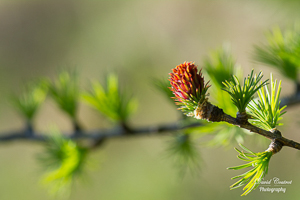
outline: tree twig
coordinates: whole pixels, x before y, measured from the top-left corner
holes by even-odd
[[[273,142],[279,142],[282,146],[286,146],[294,148],[300,150],[300,143],[284,138],[278,130],[267,131],[258,127],[255,126],[249,123],[247,119],[247,115],[245,112],[245,116],[239,115],[235,118],[227,114],[221,109],[207,101],[204,101],[203,103],[199,105],[194,114],[196,118],[201,119],[207,120],[213,122],[221,122],[223,121],[233,125],[235,125],[248,130],[251,132],[253,132],[263,136],[269,139]]]
[[[78,140],[80,139],[97,140],[105,138],[122,137],[130,136],[130,135],[134,136],[154,134],[163,133],[167,133],[184,129],[192,127],[198,127],[203,125],[199,122],[194,122],[184,125],[180,121],[178,122],[154,126],[150,126],[135,128],[124,129],[122,126],[118,126],[111,129],[104,129],[85,131],[77,131],[77,134],[68,133],[64,133],[64,137],[67,139],[73,139]],[[18,140],[25,140],[38,141],[42,142],[47,140],[47,134],[34,132],[30,135],[26,134],[26,130],[21,130],[19,131],[4,133],[0,135],[0,142],[6,142]]]

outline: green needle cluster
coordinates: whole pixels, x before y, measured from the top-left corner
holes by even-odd
[[[234,68],[236,68],[237,67],[234,59],[231,53],[229,46],[222,46],[224,47],[215,50],[211,52],[209,58],[206,58],[204,62],[204,68],[208,75],[209,75],[210,79],[213,83],[219,87],[223,87],[222,82],[226,81],[224,80],[229,80],[234,73]]]
[[[187,133],[178,133],[170,142],[167,150],[170,157],[174,159],[175,166],[179,168],[179,171],[182,176],[188,171],[192,172],[193,173],[197,173],[201,167],[201,162],[202,162],[200,154],[196,144],[191,137],[191,135]]]
[[[45,80],[38,80],[40,81],[31,82],[30,84],[26,85],[25,90],[21,95],[16,95],[12,97],[12,102],[15,106],[18,111],[25,117],[28,122],[31,122],[36,114],[38,109],[44,101],[46,97],[48,88],[47,83]]]
[[[273,81],[273,77],[271,73],[271,92],[269,92],[269,89],[266,85],[265,87],[258,90],[258,100],[255,100],[251,101],[247,108],[248,108],[250,112],[248,113],[250,114],[252,118],[250,121],[252,124],[262,128],[269,131],[277,126],[281,125],[283,125],[278,123],[278,121],[283,118],[281,116],[286,112],[282,112],[285,107],[286,109],[286,106],[280,107],[280,102],[279,98],[281,90],[281,80],[279,83],[277,89],[276,88],[277,84],[277,80]]]
[[[249,162],[247,163],[239,166],[227,168],[230,169],[237,170],[252,167],[252,169],[240,175],[234,177],[231,179],[236,179],[241,178],[241,179],[229,187],[232,189],[235,189],[241,187],[245,185],[243,189],[245,192],[240,196],[244,196],[250,193],[250,192],[258,187],[262,179],[268,172],[268,168],[270,159],[273,154],[272,152],[268,151],[263,152],[255,153],[251,151],[242,145],[240,143],[240,145],[246,152],[246,153],[235,148],[235,150],[239,153],[238,158],[244,161]]]
[[[128,93],[121,93],[120,88],[118,82],[118,78],[115,74],[110,74],[107,78],[106,84],[106,88],[104,87],[97,81],[92,82],[92,89],[88,92],[82,95],[84,101],[91,106],[97,110],[112,121],[115,122],[119,122],[121,121],[125,122],[137,108],[137,103],[136,99],[131,97]]]
[[[59,74],[57,79],[51,84],[50,83],[49,92],[51,96],[61,109],[61,110],[65,112],[73,119],[75,119],[77,110],[80,93],[78,79],[78,77],[76,73],[65,70],[66,71],[63,71]]]
[[[227,81],[223,82],[223,83],[225,87],[223,90],[227,92],[231,97],[231,99],[233,103],[238,109],[239,113],[244,113],[249,102],[254,98],[254,94],[262,87],[266,84],[268,80],[267,80],[263,82],[259,83],[263,76],[261,71],[257,76],[255,75],[254,74],[254,70],[252,70],[250,75],[248,75],[248,77],[244,79],[244,84],[242,87],[237,77],[233,75],[232,78],[234,79],[231,81]]]
[[[300,64],[300,26],[296,24],[294,28],[283,31],[281,31],[279,27],[276,27],[266,35],[267,40],[267,44],[264,44],[255,46],[255,59],[260,62],[280,70],[283,75],[297,82],[297,76]]]
[[[56,131],[52,137],[47,141],[44,152],[39,155],[39,159],[46,168],[47,172],[43,176],[42,182],[49,190],[50,194],[57,195],[64,195],[69,192],[71,185],[74,180],[74,178],[80,175],[84,172],[84,168],[87,160],[87,156],[88,150],[78,145],[76,142],[69,139],[65,139],[60,132]]]

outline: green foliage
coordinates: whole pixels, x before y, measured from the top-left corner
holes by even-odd
[[[39,155],[39,159],[42,165],[46,168],[46,172],[42,180],[42,184],[46,186],[50,193],[54,195],[64,195],[70,191],[72,183],[76,177],[82,174],[86,163],[86,158],[88,151],[87,149],[80,146],[72,140],[66,139],[57,131],[53,137],[50,137],[45,146],[44,152]]]
[[[49,91],[51,96],[62,110],[68,114],[73,120],[76,118],[77,106],[79,99],[80,95],[79,92],[79,86],[77,73],[73,71],[74,72],[66,71],[67,70],[63,71],[59,74],[57,79],[55,80],[53,84],[50,84]]]
[[[43,79],[41,80],[29,83],[24,89],[24,92],[19,95],[20,96],[14,95],[12,98],[12,102],[18,111],[24,116],[27,121],[32,121],[37,111],[41,105],[44,101],[45,100],[48,88],[46,80]]]
[[[286,105],[281,108],[280,107],[280,102],[279,98],[281,90],[281,81],[280,81],[277,89],[276,90],[277,80],[273,81],[273,77],[271,73],[271,92],[269,92],[269,89],[266,85],[265,88],[258,89],[258,94],[259,98],[257,102],[256,100],[251,101],[249,105],[248,104],[249,114],[252,116],[251,123],[268,131],[280,125],[283,125],[278,123],[278,121],[283,118],[281,116],[286,112],[282,112],[285,107],[286,109]]]
[[[230,80],[232,75],[234,74],[234,68],[236,67],[235,60],[234,60],[230,50],[229,46],[223,46],[223,47],[216,50],[212,52],[211,53],[209,58],[205,59],[204,64],[204,68],[207,73],[209,76],[211,81],[219,88],[223,87],[222,83],[226,80]]]
[[[175,163],[176,167],[178,167],[182,176],[186,173],[187,169],[191,172],[199,172],[199,170],[201,166],[201,159],[199,151],[197,148],[197,146],[189,134],[181,133],[180,134],[176,134],[172,140],[171,140],[167,149],[167,151],[171,158],[173,158]]]
[[[82,95],[84,101],[97,110],[112,121],[115,122],[126,121],[132,113],[136,110],[137,106],[137,101],[125,92],[121,93],[118,83],[118,79],[116,75],[110,74],[107,78],[106,82],[107,84],[106,89],[97,81],[92,82],[92,90],[88,93]]]
[[[244,138],[249,132],[244,131],[238,127],[228,124],[222,123],[214,130],[215,134],[214,138],[208,142],[208,145],[211,146],[227,146],[234,143],[242,143],[244,142]]]
[[[246,168],[250,167],[254,167],[252,169],[240,175],[236,176],[231,179],[234,179],[241,178],[241,179],[229,187],[232,189],[235,189],[240,187],[246,185],[246,186],[242,189],[246,191],[240,196],[243,196],[249,194],[250,192],[258,187],[262,179],[268,172],[268,168],[270,159],[273,154],[273,153],[268,151],[257,153],[255,153],[251,151],[242,145],[240,143],[240,146],[247,152],[245,153],[235,148],[235,150],[239,153],[238,158],[249,163],[243,165],[227,168],[230,169],[237,170]]]
[[[266,45],[255,46],[255,59],[258,61],[273,67],[281,71],[283,75],[295,81],[297,80],[297,76],[300,65],[300,25],[294,27],[294,29],[287,30],[284,32],[281,31],[279,27],[274,28],[273,30],[266,35],[268,42]]]
[[[173,92],[169,89],[171,86],[170,81],[169,81],[166,79],[158,79],[158,78],[151,81],[153,82],[156,89],[162,93],[170,100],[173,102],[173,101],[172,97],[174,96]]]
[[[182,111],[184,115],[189,116],[189,117],[194,116],[194,112],[195,110],[198,106],[199,101],[197,99],[193,98],[192,98],[188,100],[183,100],[176,102],[176,106],[177,105],[180,107],[177,109]],[[205,94],[208,88],[208,86],[203,92],[204,96],[206,96]]]
[[[222,89],[231,95],[231,99],[236,107],[238,108],[239,112],[240,113],[244,113],[247,106],[250,101],[254,98],[253,96],[259,89],[265,85],[268,80],[264,81],[259,84],[259,83],[263,76],[261,71],[257,76],[255,75],[254,77],[254,70],[252,70],[250,75],[248,75],[248,77],[244,79],[244,84],[242,87],[237,77],[233,75],[232,78],[234,79],[231,81],[227,81],[223,82],[226,88]]]
[[[204,69],[207,73],[209,76],[210,80],[212,83],[211,93],[210,95],[215,101],[217,105],[224,109],[225,112],[232,115],[236,113],[236,109],[235,107],[232,103],[228,94],[222,90],[221,89],[223,86],[223,82],[227,80],[230,80],[233,74],[234,75],[235,74],[234,69],[239,69],[236,65],[232,55],[229,47],[228,46],[224,46],[212,52],[211,53],[209,59],[207,58],[204,63]]]
[[[204,65],[204,69],[207,73],[212,84],[210,91],[210,98],[220,107],[228,114],[235,115],[237,110],[235,106],[230,99],[230,95],[220,88],[223,87],[222,82],[226,81],[231,79],[232,75],[240,76],[241,70],[236,64],[230,50],[229,46],[224,46],[210,53],[210,57],[205,60]],[[238,142],[239,143],[243,143],[245,137],[249,132],[232,125],[225,123],[205,123],[205,125],[200,127],[194,128],[191,131],[195,133],[206,134],[210,134],[215,136],[207,143],[210,146],[227,146],[232,143]]]

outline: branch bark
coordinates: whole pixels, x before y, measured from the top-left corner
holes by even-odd
[[[76,132],[76,134],[65,133],[63,134],[66,139],[73,139],[78,140],[82,139],[93,140],[98,140],[106,138],[122,137],[133,136],[139,136],[152,134],[167,133],[193,127],[198,127],[203,125],[199,122],[195,122],[187,124],[183,124],[181,121],[173,123],[168,124],[135,128],[126,128],[126,129],[122,126],[118,126],[111,129],[103,129],[87,131],[83,131],[81,130]],[[21,130],[19,131],[4,133],[0,136],[0,142],[8,142],[18,140],[24,140],[42,142],[44,142],[49,138],[43,133],[32,132],[32,134],[26,134],[28,130]]]
[[[195,114],[195,118],[207,120],[213,122],[226,122],[230,124],[235,125],[248,130],[251,132],[253,132],[263,136],[271,140],[272,142],[279,143],[283,146],[286,146],[294,148],[300,150],[300,143],[287,139],[282,136],[280,131],[276,129],[274,129],[271,131],[267,131],[253,125],[248,122],[246,112],[244,116],[239,114],[238,114],[236,118],[233,117],[223,112],[223,110],[214,105],[207,101],[204,101],[203,103],[199,105],[194,114]]]

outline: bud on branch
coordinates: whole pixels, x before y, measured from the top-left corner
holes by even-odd
[[[170,78],[169,80],[172,87],[170,89],[176,97],[172,97],[180,107],[179,109],[183,111],[187,116],[194,116],[194,111],[198,105],[199,102],[203,102],[207,96],[206,93],[209,87],[208,82],[205,84],[202,74],[200,69],[199,73],[197,67],[193,62],[185,62],[177,66],[173,69],[173,73],[170,73]]]

